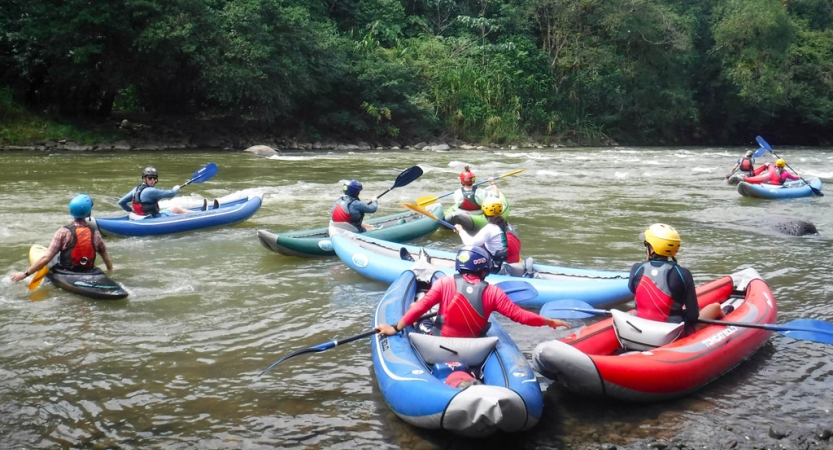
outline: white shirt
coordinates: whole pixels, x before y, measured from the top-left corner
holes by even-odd
[[[499,226],[488,222],[476,235],[472,236],[470,235],[464,230],[459,231],[459,235],[466,246],[483,246],[493,255],[497,252],[504,249],[503,233]]]

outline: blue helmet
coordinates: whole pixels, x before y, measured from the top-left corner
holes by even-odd
[[[343,186],[343,192],[347,195],[354,197],[358,197],[360,192],[363,188],[362,183],[357,180],[353,179],[346,182]]]
[[[78,194],[69,203],[69,210],[72,217],[77,219],[86,218],[90,216],[92,210],[93,204],[92,198],[85,194]]]
[[[491,257],[489,253],[485,248],[477,246],[475,247],[467,246],[458,251],[455,262],[455,267],[457,271],[461,273],[465,272],[478,273],[482,271],[489,271],[491,267]]]

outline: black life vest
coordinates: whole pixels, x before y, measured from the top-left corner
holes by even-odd
[[[472,186],[472,188],[469,192],[462,188],[463,199],[459,207],[464,210],[471,211],[478,211],[482,208],[479,205],[476,200],[476,186]]]
[[[150,215],[157,218],[160,214],[160,209],[157,201],[147,202],[141,202],[141,192],[149,186],[143,183],[135,188],[132,203],[132,207],[135,213],[143,216],[146,215]]]
[[[93,230],[86,226],[79,226],[71,224],[64,227],[70,230],[72,236],[69,246],[60,252],[59,267],[68,270],[77,272],[90,270],[94,268],[96,254],[92,239]]]

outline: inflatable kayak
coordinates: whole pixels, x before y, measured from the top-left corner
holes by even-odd
[[[630,401],[655,401],[678,397],[695,390],[714,380],[748,358],[767,341],[773,331],[763,329],[721,325],[710,325],[688,336],[680,338],[654,348],[654,344],[676,337],[680,330],[667,330],[663,327],[678,325],[641,319],[621,311],[611,311],[619,314],[589,326],[582,328],[562,339],[539,344],[533,352],[532,365],[541,374],[560,383],[569,390],[582,395],[613,398]],[[777,317],[776,303],[770,289],[754,269],[750,268],[697,287],[698,300],[701,308],[710,303],[721,303],[726,309],[730,305],[735,309],[720,320],[755,324],[773,324]],[[647,335],[660,339],[646,346]],[[622,342],[629,346],[623,349]]]
[[[530,283],[538,292],[537,297],[517,303],[522,307],[539,308],[547,302],[559,300],[580,300],[595,306],[614,305],[629,301],[633,296],[628,287],[628,272],[601,271],[535,264],[530,257],[524,262],[514,263],[506,273],[489,275],[486,280],[491,283],[522,279]],[[336,253],[345,264],[366,277],[390,284],[404,271],[408,270],[412,263],[410,260],[416,259],[422,250],[428,254],[431,264],[445,274],[452,275],[456,273],[455,266],[456,251],[452,252],[393,243],[372,238],[363,234],[354,234],[333,236],[331,240]]]
[[[401,334],[390,336],[374,335],[371,340],[374,370],[378,384],[386,402],[394,413],[407,423],[421,428],[446,430],[468,437],[485,437],[498,431],[517,432],[529,429],[539,421],[543,408],[543,397],[535,375],[523,354],[495,320],[490,318],[491,327],[484,338],[450,338],[423,334],[412,326],[407,327]],[[397,323],[422,291],[426,290],[443,273],[428,274],[429,281],[418,280],[413,271],[407,270],[400,274],[387,290],[375,312],[373,326]],[[475,380],[481,382],[461,389],[459,384],[452,382],[457,375],[465,375],[460,379]]]
[[[443,216],[444,220],[454,225],[459,224],[469,233],[475,233],[489,221],[482,210],[473,211],[463,210],[453,205],[446,209]],[[510,206],[502,191],[499,197],[503,205],[503,209],[502,216],[508,219],[510,210]]]
[[[726,181],[728,185],[736,185],[743,181],[752,184],[759,184],[768,182],[770,178],[769,170],[770,164],[766,163],[761,165],[753,170],[751,173],[747,172],[737,172],[729,177]]]
[[[139,236],[160,235],[177,233],[235,224],[250,218],[260,207],[262,203],[261,194],[247,197],[236,199],[220,204],[218,208],[209,207],[206,211],[201,208],[191,208],[187,214],[153,217],[146,216],[137,220],[130,215],[114,218],[88,218],[91,227],[97,227],[104,235],[111,234],[125,236]]]
[[[335,256],[330,239],[328,227],[282,233],[274,233],[264,230],[258,230],[257,235],[260,242],[265,248],[284,255],[304,257]],[[371,219],[366,221],[380,228],[364,233],[364,235],[392,242],[405,242],[429,235],[439,227],[439,222],[421,214],[410,211]],[[426,207],[434,216],[439,216],[442,212],[442,207],[439,203]]]
[[[745,182],[740,182],[737,187],[737,190],[740,195],[749,197],[774,199],[785,198],[795,198],[813,196],[813,188],[820,191],[822,188],[822,181],[818,178],[813,178],[809,180],[809,185],[801,180],[797,180],[785,183],[782,185],[760,184],[753,184]]]
[[[117,283],[111,279],[97,267],[87,272],[75,272],[51,267],[45,277],[56,286],[67,291],[90,298],[102,300],[119,300],[127,297],[128,293]],[[30,265],[39,260],[49,249],[39,245],[34,245],[30,248],[29,255]]]

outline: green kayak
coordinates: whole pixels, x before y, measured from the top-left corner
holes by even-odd
[[[261,244],[269,250],[288,256],[308,257],[335,256],[329,236],[328,226],[314,229],[279,233],[274,233],[264,230],[258,230],[257,235]],[[366,220],[364,221],[374,225],[378,229],[363,234],[378,239],[400,243],[416,239],[433,233],[439,226],[438,222],[426,216],[410,211]],[[442,204],[436,203],[425,208],[439,218],[442,213]]]

